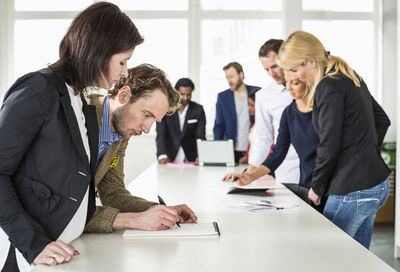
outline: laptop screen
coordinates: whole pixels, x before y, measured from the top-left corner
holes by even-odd
[[[197,139],[197,146],[199,161],[199,165],[210,166],[235,166],[234,155],[234,149],[233,140],[205,140]]]

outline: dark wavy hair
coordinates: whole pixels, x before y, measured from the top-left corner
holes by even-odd
[[[144,41],[134,24],[126,14],[122,13],[118,6],[107,2],[99,2],[90,6],[83,11],[74,19],[67,32],[60,44],[59,51],[59,60],[53,64],[49,65],[50,69],[64,72],[66,78],[66,82],[73,87],[76,93],[82,92],[87,86],[97,86],[101,80],[101,75],[108,75],[109,71],[109,63],[112,56],[119,53],[126,52],[133,49]]]
[[[273,51],[274,52],[277,54],[279,53],[280,48],[282,45],[284,41],[281,39],[269,39],[260,47],[258,55],[259,55],[259,58],[267,56],[269,52]]]
[[[120,80],[109,93],[111,97],[115,97],[120,89],[125,86],[129,86],[131,90],[132,95],[128,103],[132,104],[140,98],[148,96],[152,93],[157,89],[159,89],[166,95],[168,100],[169,106],[168,114],[172,114],[180,106],[179,103],[180,95],[172,86],[165,73],[160,69],[150,64],[142,64],[128,70],[128,77]]]

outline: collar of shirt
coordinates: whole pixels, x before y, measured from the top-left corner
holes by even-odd
[[[103,88],[91,86],[87,87],[86,87],[84,91],[86,97],[87,96],[88,96],[92,94],[98,94],[106,96],[108,95],[108,90],[107,90]]]
[[[189,107],[189,104],[187,104],[182,112],[181,113],[178,109],[178,113],[180,124],[180,128],[182,132],[183,130],[184,122],[185,120],[187,111]]]
[[[184,109],[181,113],[179,109],[177,110],[179,114],[180,115],[185,116],[189,107],[189,104],[187,104],[184,108]]]
[[[280,92],[287,91],[286,87],[284,85],[276,83],[276,81],[274,80],[266,87],[277,92]]]
[[[109,99],[107,96],[105,99],[102,117],[102,124],[100,129],[99,138],[99,144],[102,144],[107,143],[110,145],[123,139],[117,132],[112,132],[110,123],[109,112]]]

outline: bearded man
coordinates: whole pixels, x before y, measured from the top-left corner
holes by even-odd
[[[245,155],[248,145],[248,135],[250,124],[250,114],[248,108],[248,95],[254,90],[260,87],[247,85],[244,82],[244,74],[242,66],[237,62],[232,62],[223,67],[227,81],[230,87],[230,88],[218,94],[216,109],[216,117],[213,131],[215,140],[225,140],[232,139],[234,142],[235,162],[239,162],[239,159]]]

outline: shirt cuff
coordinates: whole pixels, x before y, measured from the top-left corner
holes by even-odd
[[[165,159],[169,157],[165,154],[162,154],[158,156],[158,160]]]
[[[118,215],[119,212],[118,211],[115,215],[111,225],[111,234],[113,231],[113,225],[117,215]]]

